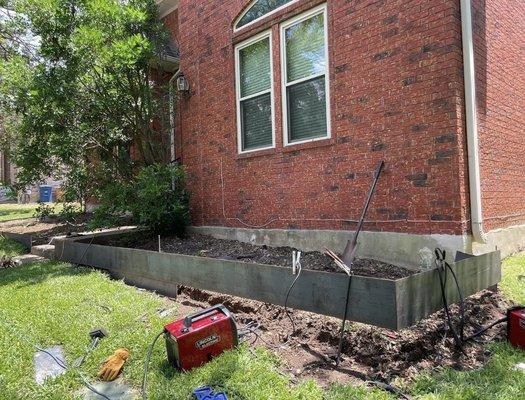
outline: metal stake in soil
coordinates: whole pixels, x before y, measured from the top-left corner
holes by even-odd
[[[358,237],[364,223],[365,218],[379,178],[384,166],[384,161],[381,161],[375,172],[373,183],[367,198],[355,233],[351,241],[349,241],[343,253],[342,258],[343,263],[349,268],[350,272],[349,274],[344,314],[341,328],[341,332],[336,361],[336,365],[339,366],[340,361],[345,330],[345,326],[348,314],[348,305],[350,294],[352,279],[352,275],[351,268],[356,254]]]

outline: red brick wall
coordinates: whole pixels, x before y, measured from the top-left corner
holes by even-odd
[[[381,179],[369,213],[366,229],[403,232],[461,234],[469,229],[466,178],[462,108],[463,101],[459,1],[453,0],[328,1],[328,11],[332,139],[308,144],[283,147],[281,119],[279,39],[278,23],[321,2],[308,0],[300,1],[240,33],[233,33],[232,23],[250,0],[181,0],[178,12],[178,38],[181,54],[181,67],[191,84],[191,95],[182,100],[177,143],[183,144],[177,148],[188,171],[194,225],[251,226],[283,228],[353,229],[372,179],[372,171],[380,160],[386,160],[386,170]],[[276,107],[276,149],[242,155],[237,155],[237,141],[234,60],[234,44],[266,28],[273,30]]]
[[[525,72],[525,3],[521,0],[475,0],[473,16],[474,22],[476,74],[477,84],[477,105],[479,124],[480,165],[481,173],[483,213],[486,231],[525,223]]]

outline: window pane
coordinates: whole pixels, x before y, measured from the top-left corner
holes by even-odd
[[[266,90],[270,89],[271,83],[270,57],[269,44],[269,38],[265,38],[239,51],[241,97],[245,97]]]
[[[252,98],[241,102],[242,150],[248,150],[263,147],[267,147],[272,145],[272,124],[271,101],[270,93]]]
[[[290,27],[285,30],[287,64],[287,82],[290,82],[313,75],[325,72],[325,58],[324,17],[323,13],[318,15]]]
[[[239,28],[251,22],[252,22],[270,12],[288,3],[293,0],[257,0],[254,4],[246,13],[240,20],[237,25],[237,28]]]
[[[288,120],[289,142],[297,141],[326,136],[327,134],[326,101],[325,76],[323,76],[312,80],[293,85],[287,88],[288,100]]]

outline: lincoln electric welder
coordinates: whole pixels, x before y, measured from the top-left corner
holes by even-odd
[[[193,314],[165,326],[164,331],[168,359],[171,364],[177,368],[186,371],[204,364],[225,351],[238,345],[238,334],[235,320],[227,308],[221,304]]]
[[[514,346],[521,349],[525,350],[525,307],[520,306],[510,309],[507,314],[507,331],[508,341]]]

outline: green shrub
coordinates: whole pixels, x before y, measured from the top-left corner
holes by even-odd
[[[134,200],[131,189],[133,184],[125,184],[117,181],[107,185],[98,192],[97,196],[100,203],[93,211],[93,217],[89,222],[88,226],[90,229],[103,228],[107,228],[117,226],[121,224],[121,219],[125,214],[130,212],[130,206]]]
[[[185,188],[185,174],[182,166],[156,164],[144,168],[140,171],[133,186],[133,195],[134,200],[130,209],[136,222],[159,234],[165,234],[174,233],[180,236],[184,234],[186,227],[189,223],[189,198]]]
[[[185,175],[183,167],[163,164],[155,164],[143,168],[130,184],[113,183],[104,188],[99,195],[100,205],[95,209],[93,218],[88,225],[92,228],[100,228],[118,225],[125,214],[131,214],[135,223],[147,228],[157,234],[174,234],[182,236],[189,221],[189,198],[185,188]]]

